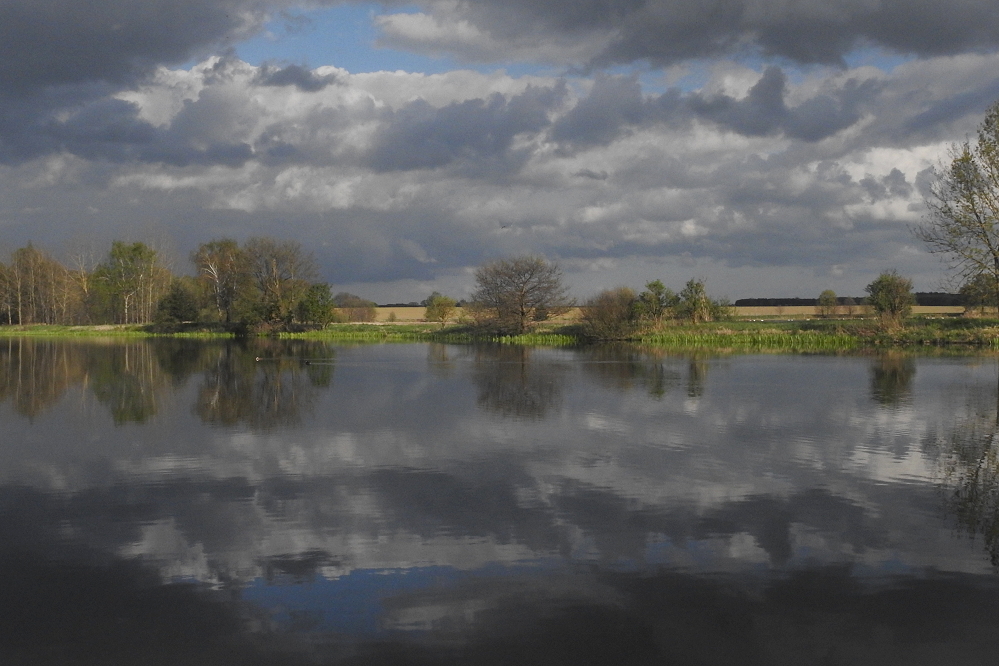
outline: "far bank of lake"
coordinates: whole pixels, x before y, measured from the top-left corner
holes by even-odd
[[[958,350],[964,348],[978,351],[999,349],[999,319],[948,315],[938,316],[921,315],[910,318],[901,328],[884,329],[874,317],[838,318],[733,318],[696,324],[670,324],[655,330],[637,330],[621,336],[620,340],[650,346],[682,350],[744,351],[807,352],[831,352],[892,347],[938,347]],[[596,342],[581,325],[570,319],[539,324],[532,332],[521,335],[496,335],[462,322],[443,327],[430,322],[402,321],[388,322],[382,321],[333,324],[323,328],[299,326],[258,329],[214,323],[191,323],[159,325],[52,326],[46,325],[0,326],[0,337],[158,337],[203,338],[265,337],[343,342],[436,342],[457,344],[483,342],[561,347],[585,345]]]

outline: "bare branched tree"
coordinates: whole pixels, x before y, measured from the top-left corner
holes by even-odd
[[[482,309],[489,312],[492,322],[498,329],[518,334],[526,332],[533,322],[541,321],[564,313],[574,305],[568,294],[568,288],[564,285],[562,272],[557,264],[536,256],[523,256],[510,259],[494,261],[479,268],[476,272],[477,287],[471,299]]]
[[[250,274],[260,293],[264,319],[269,320],[285,320],[290,318],[294,306],[304,293],[317,274],[316,264],[311,254],[304,251],[300,244],[291,241],[281,242],[265,237],[255,237],[246,241],[243,250],[246,254]]]
[[[912,232],[928,245],[930,252],[943,255],[950,269],[963,285],[980,276],[987,278],[994,293],[999,294],[999,102],[989,109],[978,131],[977,141],[973,144],[967,141],[953,147],[951,164],[943,173],[939,173],[928,200],[929,214]]]

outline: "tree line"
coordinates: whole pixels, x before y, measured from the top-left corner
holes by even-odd
[[[345,292],[333,294],[330,285],[316,280],[318,272],[314,259],[298,243],[254,236],[241,244],[231,239],[217,239],[201,244],[190,256],[195,275],[175,275],[162,253],[142,242],[114,241],[104,259],[91,263],[84,254],[73,256],[67,264],[31,244],[13,251],[7,264],[0,262],[0,324],[135,324],[196,321],[232,324],[280,324],[305,323],[325,325],[337,321],[369,321],[375,319],[375,303]]]

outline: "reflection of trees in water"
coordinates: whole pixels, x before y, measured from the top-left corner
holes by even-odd
[[[302,413],[310,410],[317,396],[317,389],[331,385],[334,364],[332,347],[327,344],[285,340],[259,340],[246,345],[228,345],[221,349],[205,370],[205,376],[198,395],[195,411],[205,422],[226,425],[243,423],[255,428],[268,428],[297,422]]]
[[[17,412],[33,418],[55,403],[74,385],[89,390],[110,412],[116,423],[142,422],[154,415],[164,394],[187,380],[193,373],[204,372],[206,378],[195,411],[209,422],[226,424],[243,423],[262,427],[295,421],[305,405],[311,405],[317,388],[330,386],[333,372],[333,353],[327,344],[296,341],[211,342],[177,339],[153,339],[73,342],[11,337],[0,343],[0,401],[10,400]],[[266,360],[255,362],[256,355]]]
[[[81,346],[45,340],[14,338],[10,337],[0,343],[0,402],[11,400],[15,411],[30,418],[34,418],[57,401],[72,386],[83,383],[87,373],[84,350]]]
[[[645,387],[652,396],[660,397],[680,382],[680,374],[674,370],[667,368],[663,362],[661,350],[653,350],[625,344],[607,344],[591,346],[580,351],[583,370],[603,385],[616,389],[630,389],[636,386]]]
[[[16,411],[30,417],[34,417],[56,402],[70,387],[77,386],[90,389],[99,402],[109,409],[116,423],[142,422],[155,413],[162,389],[171,383],[178,383],[199,368],[207,345],[202,342],[179,340],[129,340],[73,342],[24,338],[10,338],[0,345],[0,400],[11,398]]]
[[[142,422],[156,413],[158,389],[168,381],[160,367],[151,346],[143,342],[133,343],[129,342],[108,347],[93,372],[91,388],[97,399],[109,409],[116,423]]]
[[[532,349],[516,345],[477,345],[473,350],[475,366],[472,378],[478,389],[478,405],[484,408],[508,416],[541,419],[560,408],[565,377],[565,366],[549,361],[531,359]]]
[[[708,364],[706,360],[695,357],[691,357],[688,364],[687,385],[687,393],[688,397],[699,397],[703,395],[708,372]]]
[[[441,343],[429,343],[427,347],[427,361],[430,372],[436,376],[441,377],[448,377],[454,369],[454,365],[449,354],[449,346]]]
[[[904,352],[890,351],[879,354],[873,361],[871,367],[871,395],[873,400],[882,406],[896,406],[909,403],[911,399],[912,380],[916,371],[915,357]]]
[[[999,568],[999,386],[995,392],[976,392],[965,416],[959,418],[952,431],[940,441],[942,487],[946,509],[956,520],[959,528],[972,538],[980,536],[993,566]]]
[[[943,487],[947,512],[954,516],[960,528],[973,538],[981,536],[992,564],[999,568],[999,425],[995,416],[980,414],[967,419],[956,428],[945,443],[942,462]]]
[[[89,356],[91,371],[91,388],[97,399],[109,409],[116,423],[142,422],[156,413],[159,400],[172,385],[178,385],[204,365],[208,350],[218,345],[189,340],[165,339],[118,342],[104,346],[100,352]]]

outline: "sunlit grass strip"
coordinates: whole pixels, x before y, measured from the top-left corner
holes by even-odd
[[[532,345],[557,347],[574,346],[580,344],[580,340],[574,336],[552,333],[528,333],[524,334],[511,336],[497,336],[489,339],[489,341],[513,345]]]
[[[374,342],[397,341],[403,342],[431,340],[434,333],[425,327],[400,325],[396,326],[343,325],[330,327],[326,329],[302,332],[284,332],[277,334],[280,339],[296,339],[329,341]]]
[[[661,347],[684,349],[726,349],[769,350],[799,352],[820,351],[843,351],[855,349],[862,346],[861,339],[853,335],[812,332],[758,332],[746,331],[725,333],[713,331],[709,332],[675,331],[658,333],[642,336],[640,340],[643,344]]]
[[[379,342],[434,342],[456,344],[466,344],[478,342],[488,342],[504,344],[550,346],[569,346],[581,344],[576,336],[552,333],[530,333],[519,335],[497,335],[479,334],[462,331],[432,330],[424,327],[382,326],[370,327],[339,327],[316,331],[279,334],[280,338],[356,342],[360,341]]]
[[[149,335],[157,337],[181,338],[190,339],[232,339],[236,337],[236,334],[232,332],[216,331],[184,331],[180,332],[155,333],[149,333]]]
[[[9,337],[148,337],[152,335],[140,325],[124,325],[78,326],[56,325],[15,325],[11,326],[0,326],[0,336]]]

